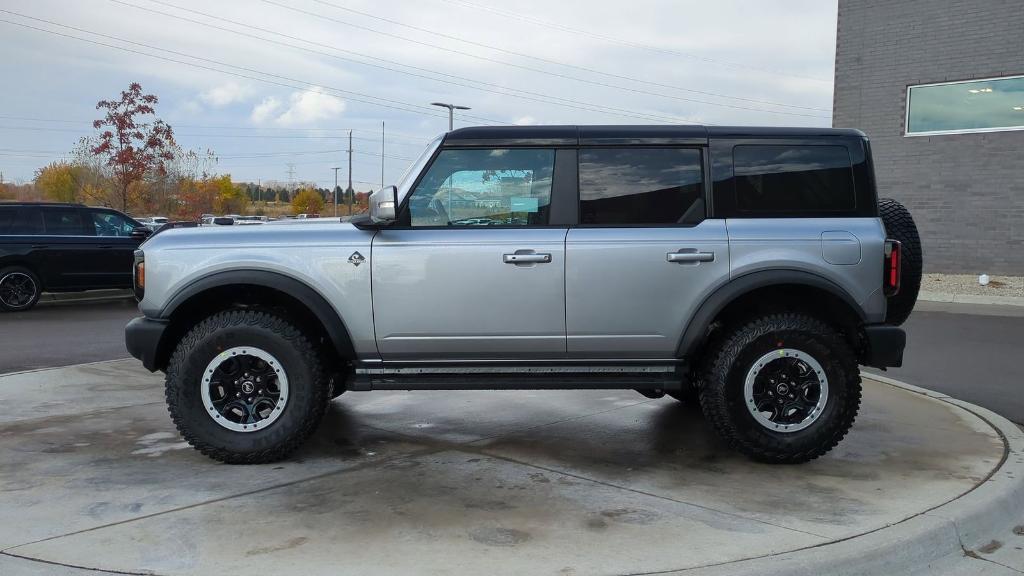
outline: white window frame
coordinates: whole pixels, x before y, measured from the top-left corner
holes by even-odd
[[[911,91],[916,88],[986,82],[990,81],[1014,79],[1023,79],[1024,75],[1012,75],[1008,76],[1002,76],[930,83],[922,84],[908,85],[905,94],[905,110],[904,137],[913,137],[958,134],[985,133],[1013,131],[1024,131],[1024,111],[1021,115],[1022,124],[1017,126],[982,128],[973,128],[950,130],[941,130],[917,132],[910,133],[909,128],[909,118],[911,99]]]

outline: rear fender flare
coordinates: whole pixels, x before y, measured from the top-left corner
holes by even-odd
[[[734,279],[718,288],[702,302],[688,323],[681,337],[677,352],[678,357],[690,357],[696,352],[702,343],[712,322],[728,305],[746,294],[758,289],[778,285],[803,285],[828,292],[844,301],[857,315],[864,322],[866,318],[863,309],[849,293],[839,285],[819,275],[799,270],[767,270],[747,274]]]

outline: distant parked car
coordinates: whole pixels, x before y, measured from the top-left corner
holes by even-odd
[[[132,269],[134,252],[141,242],[153,232],[123,213],[109,208],[93,208],[77,204],[26,203],[0,203],[0,311],[15,311],[28,310],[36,304],[42,292],[63,292],[132,287]]]
[[[235,224],[242,225],[251,225],[264,224],[267,220],[266,216],[241,216],[235,219]]]

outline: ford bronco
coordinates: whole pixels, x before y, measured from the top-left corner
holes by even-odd
[[[283,458],[315,431],[331,399],[346,391],[472,389],[634,389],[648,396],[698,402],[709,424],[736,449],[762,462],[791,463],[812,460],[834,447],[851,428],[862,398],[858,364],[883,368],[901,365],[906,334],[898,327],[911,313],[919,287],[923,255],[911,215],[897,201],[877,199],[869,141],[862,132],[847,129],[672,126],[469,127],[445,133],[430,145],[397,184],[371,194],[369,215],[346,222],[171,230],[147,240],[135,254],[134,284],[142,315],[126,327],[127,348],[150,370],[166,372],[166,398],[171,417],[184,438],[203,454],[230,463],[259,463]]]

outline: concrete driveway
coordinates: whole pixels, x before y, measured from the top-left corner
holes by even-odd
[[[315,438],[290,460],[275,465],[228,466],[206,459],[179,440],[163,405],[161,379],[142,370],[135,361],[114,361],[0,376],[0,405],[19,407],[0,416],[0,526],[0,573],[59,565],[135,573],[181,574],[244,573],[302,574],[635,574],[720,565],[813,547],[887,527],[958,498],[986,479],[1002,460],[1006,448],[998,433],[975,414],[941,401],[868,380],[861,415],[849,437],[829,455],[804,466],[757,465],[729,451],[710,432],[697,411],[669,399],[649,400],[635,393],[598,391],[347,393],[335,401]]]

